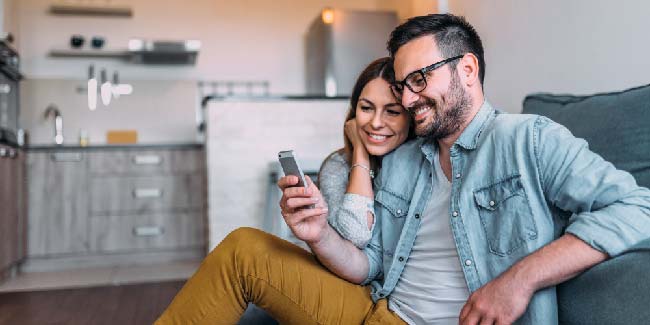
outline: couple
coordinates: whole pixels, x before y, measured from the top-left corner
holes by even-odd
[[[461,17],[446,14],[416,17],[394,29],[387,44],[391,61],[375,61],[360,77],[352,98],[352,110],[345,129],[349,145],[328,158],[321,172],[323,194],[310,182],[309,189],[295,187],[296,177],[283,177],[278,184],[284,191],[280,204],[284,218],[295,235],[309,244],[313,255],[287,242],[254,229],[239,229],[230,234],[206,259],[156,324],[235,324],[250,301],[257,304],[283,324],[549,324],[558,323],[556,296],[554,286],[650,237],[650,190],[638,186],[630,174],[618,170],[588,149],[584,141],[573,137],[567,129],[541,116],[500,113],[491,107],[482,94],[485,66],[481,41],[475,30]],[[380,172],[372,181],[370,171],[377,171],[380,162],[370,159],[383,155]],[[406,141],[412,128],[418,139]]]

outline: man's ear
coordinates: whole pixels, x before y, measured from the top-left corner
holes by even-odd
[[[460,60],[458,66],[460,77],[462,83],[469,87],[476,85],[479,81],[479,67],[478,58],[472,53],[467,53]]]

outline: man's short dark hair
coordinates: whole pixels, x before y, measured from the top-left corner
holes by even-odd
[[[394,57],[399,48],[410,41],[419,37],[429,35],[433,35],[439,49],[444,57],[447,58],[468,53],[472,53],[477,57],[479,65],[479,78],[482,86],[484,81],[485,71],[484,51],[480,37],[474,28],[461,16],[457,16],[450,14],[432,14],[425,16],[420,16],[411,18],[391,32],[387,47],[391,57]],[[455,61],[449,64],[450,68],[454,69],[458,61]]]

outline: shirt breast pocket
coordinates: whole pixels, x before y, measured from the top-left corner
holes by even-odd
[[[380,204],[380,206],[389,212],[393,217],[398,218],[403,218],[408,214],[409,202],[403,198],[389,191],[382,189],[377,191],[377,193],[375,197],[375,201]]]
[[[477,206],[481,223],[485,232],[489,249],[494,254],[506,257],[530,240],[537,239],[537,229],[527,197],[519,175],[513,175],[497,183],[478,189],[473,192],[475,202]]]

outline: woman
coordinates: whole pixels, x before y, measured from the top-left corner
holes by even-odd
[[[344,137],[345,146],[326,157],[319,174],[319,181],[322,193],[330,211],[328,221],[340,234],[360,248],[364,248],[370,239],[374,222],[374,194],[372,186],[372,178],[379,170],[382,156],[393,150],[409,138],[413,136],[409,114],[397,101],[390,90],[390,83],[394,78],[389,58],[381,58],[371,63],[359,76],[353,89],[350,102],[351,105],[346,118]]]
[[[235,324],[250,302],[264,309],[281,323],[300,324],[359,324],[367,317],[377,317],[395,324],[405,324],[387,308],[385,302],[375,305],[369,296],[369,288],[348,282],[336,276],[320,264],[313,255],[293,244],[253,228],[240,228],[230,233],[205,259],[199,269],[186,283],[156,324]],[[392,95],[389,85],[394,76],[388,57],[373,62],[361,73],[352,92],[350,109],[345,124],[345,147],[331,154],[324,162],[319,177],[324,198],[331,209],[327,220],[339,233],[359,247],[364,247],[368,242],[374,221],[372,177],[380,167],[380,157],[393,150],[410,137],[410,118],[408,114]]]

